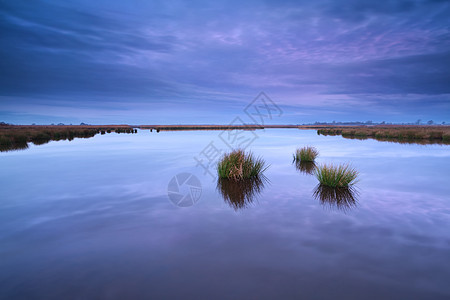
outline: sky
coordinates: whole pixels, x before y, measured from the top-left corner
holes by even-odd
[[[304,1],[300,0],[230,1],[70,0],[0,0],[0,121],[17,124],[81,123],[100,124],[228,124],[237,118],[245,123],[254,123],[246,107],[256,104],[262,91],[278,109],[277,114],[267,114],[265,124],[298,124],[335,121],[414,122],[418,120],[450,123],[450,0],[401,0],[397,1],[349,0],[342,1],[330,0]]]

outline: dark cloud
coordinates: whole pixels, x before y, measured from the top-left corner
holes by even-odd
[[[2,94],[29,94],[82,93],[99,92],[114,94],[118,92],[128,95],[149,93],[170,90],[170,85],[153,70],[144,70],[138,66],[133,66],[117,63],[122,57],[144,51],[163,53],[169,52],[177,42],[172,36],[144,36],[128,25],[117,24],[105,17],[50,5],[36,6],[28,3],[15,9],[10,7],[2,12],[3,17],[0,26],[2,44],[0,65],[2,80],[0,85]]]
[[[363,93],[386,94],[401,94],[408,93],[429,95],[446,94],[450,94],[450,68],[450,51],[442,53],[417,55],[389,59],[375,60],[368,61],[335,66],[323,65],[313,66],[316,71],[315,77],[317,84],[324,80],[329,83],[327,93],[346,94],[358,94]]]

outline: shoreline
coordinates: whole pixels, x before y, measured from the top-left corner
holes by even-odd
[[[142,125],[31,125],[18,125],[0,124],[0,152],[15,150],[19,150],[28,148],[28,143],[31,142],[36,145],[41,145],[49,142],[53,140],[71,140],[75,138],[89,138],[98,134],[102,135],[112,133],[112,132],[129,134],[138,133],[137,129],[160,132],[161,131],[190,131],[213,130],[250,130],[273,129],[283,129],[316,130],[318,135],[331,136],[340,136],[351,139],[373,139],[379,141],[402,143],[427,144],[450,144],[450,125],[261,125]]]

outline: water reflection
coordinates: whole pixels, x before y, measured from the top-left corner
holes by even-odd
[[[4,144],[0,143],[0,152],[5,152],[17,150],[23,150],[28,148],[29,147],[27,142],[23,142],[21,143],[12,143]]]
[[[353,139],[364,140],[371,139],[376,140],[382,142],[386,142],[404,144],[410,144],[431,145],[436,144],[443,145],[449,145],[450,141],[449,140],[429,139],[406,139],[408,138],[401,139],[397,138],[375,137],[361,137],[343,136],[344,138],[349,139]]]
[[[320,184],[316,186],[313,194],[314,198],[320,201],[322,205],[327,206],[330,208],[344,211],[348,211],[357,206],[357,201],[358,191],[353,187],[348,187],[334,188],[326,186]]]
[[[192,159],[203,147],[216,140],[218,132],[185,132],[163,136],[140,131],[136,136],[115,135],[113,139],[101,135],[85,143],[51,143],[20,153],[0,153],[0,258],[0,299],[90,299],[108,295],[112,298],[150,299],[209,298],[225,298],[226,291],[241,299],[299,298],[299,292],[306,299],[444,299],[449,296],[450,260],[450,191],[448,167],[450,148],[437,146],[424,147],[372,142],[362,147],[358,141],[318,137],[314,131],[261,130],[257,143],[252,144],[252,150],[273,165],[266,174],[271,181],[247,209],[236,211],[225,202],[214,184],[207,184],[208,178]],[[314,177],[297,171],[291,162],[292,148],[300,144],[312,144],[324,150],[321,161],[335,163],[349,160],[362,171],[357,207],[347,212],[330,210],[311,196],[318,182]],[[202,176],[204,198],[193,208],[177,209],[171,205],[165,193],[169,179],[180,171],[195,172]]]
[[[297,170],[303,173],[311,175],[314,174],[314,171],[316,167],[316,164],[313,162],[294,161],[295,165]]]
[[[227,204],[236,210],[247,208],[262,192],[265,186],[269,181],[266,176],[261,176],[253,178],[237,181],[229,179],[218,179],[217,185],[217,189],[221,194]]]
[[[355,133],[343,133],[342,130],[326,130],[318,130],[317,133],[318,135],[331,136],[341,136],[346,139],[350,139],[363,140],[371,139],[376,140],[382,142],[387,142],[405,144],[411,144],[430,145],[434,144],[445,145],[450,145],[450,141],[447,136],[443,135],[439,132],[433,132],[427,133],[431,136],[427,138],[422,137],[418,137],[414,138],[414,133],[410,133],[410,135],[408,138],[408,132],[403,133],[404,135],[397,137],[389,137],[377,135],[373,136],[366,132],[364,132],[360,135],[355,135]]]

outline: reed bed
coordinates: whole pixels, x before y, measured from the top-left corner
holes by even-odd
[[[329,164],[324,164],[317,167],[314,172],[321,185],[329,187],[336,188],[348,187],[356,183],[357,178],[359,173],[353,168],[347,164],[341,164],[336,166]]]
[[[242,180],[246,179],[261,176],[268,167],[265,162],[262,158],[255,158],[252,153],[247,153],[243,150],[238,149],[224,155],[219,162],[217,166],[217,170],[219,178],[226,178],[234,180]]]

